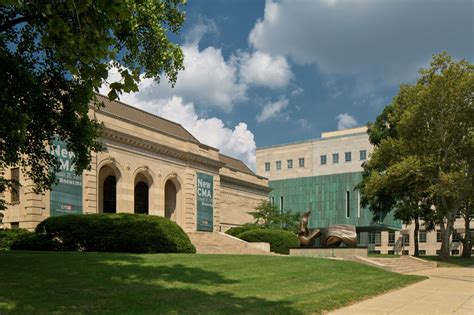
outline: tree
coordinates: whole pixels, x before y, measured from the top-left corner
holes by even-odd
[[[435,223],[440,226],[442,241],[440,255],[443,259],[449,257],[449,238],[454,231],[453,227],[457,212],[462,210],[466,202],[466,191],[471,191],[474,173],[474,66],[465,60],[455,61],[445,52],[434,56],[430,68],[420,70],[420,77],[415,84],[401,86],[398,95],[394,97],[393,101],[369,128],[369,138],[375,149],[370,161],[365,164],[363,181],[360,185],[362,201],[376,213],[393,209],[406,219],[419,217],[420,209],[427,228],[434,228]]]
[[[289,210],[278,210],[271,202],[267,201],[263,201],[256,207],[254,212],[250,212],[248,213],[254,217],[254,224],[264,228],[281,229],[296,232],[298,227],[299,220],[300,214],[293,212]]]
[[[100,151],[101,145],[98,139],[101,125],[88,115],[90,102],[95,101],[95,94],[107,78],[109,69],[114,67],[119,69],[121,80],[110,83],[109,98],[116,99],[120,93],[136,91],[141,77],[159,79],[165,75],[173,85],[176,81],[178,71],[183,68],[183,55],[180,48],[168,39],[169,33],[178,33],[184,21],[183,7],[185,0],[88,0],[84,1],[64,0],[7,0],[0,8],[0,69],[2,76],[0,83],[0,116],[2,120],[0,127],[0,171],[14,165],[20,165],[28,177],[34,181],[36,193],[48,188],[54,183],[58,164],[57,159],[48,153],[47,146],[52,144],[52,139],[57,136],[68,143],[68,148],[75,153],[74,162],[78,174],[89,167],[91,160],[91,151]],[[3,172],[0,176],[0,194],[15,183],[5,179]],[[0,207],[4,206],[4,201],[0,199]]]

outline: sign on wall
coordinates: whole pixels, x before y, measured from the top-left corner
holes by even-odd
[[[213,176],[206,174],[201,173],[197,173],[197,231],[213,231]]]
[[[60,170],[56,174],[57,184],[52,187],[50,195],[50,215],[55,216],[67,214],[82,214],[82,176],[75,175],[75,167],[73,163],[74,153],[68,150],[67,145],[65,142],[55,139],[51,148],[51,154],[57,157],[60,163]]]

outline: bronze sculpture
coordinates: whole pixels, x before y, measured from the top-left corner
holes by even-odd
[[[327,228],[323,229],[315,229],[310,233],[308,229],[308,222],[311,211],[306,211],[302,216],[300,220],[299,231],[298,236],[300,247],[310,247],[314,246],[314,241],[322,235],[322,243],[321,241],[323,247],[336,247],[343,243],[348,247],[357,247],[357,236],[356,231],[354,226],[342,224],[337,224],[331,225]]]

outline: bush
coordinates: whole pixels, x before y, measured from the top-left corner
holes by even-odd
[[[11,250],[25,250],[46,251],[52,251],[57,250],[58,246],[57,242],[47,238],[47,236],[34,234],[32,234],[21,238],[14,241],[11,245]]]
[[[237,237],[238,237],[238,235],[242,233],[251,230],[260,228],[257,225],[253,224],[244,224],[244,225],[236,227],[233,227],[226,231],[225,233],[232,236]]]
[[[254,229],[242,233],[237,236],[241,239],[250,242],[266,242],[270,243],[270,250],[273,252],[283,254],[289,254],[289,247],[298,247],[298,240],[296,234],[285,230],[267,229]]]
[[[36,229],[36,234],[51,242],[54,250],[67,251],[90,251],[113,252],[152,253],[195,253],[195,248],[184,231],[174,222],[162,217],[139,214],[98,214],[57,216],[48,218],[39,224]],[[44,241],[31,239],[29,245],[37,242],[41,246],[45,245]]]
[[[18,240],[29,236],[34,235],[34,233],[24,229],[0,229],[0,250],[10,250],[11,248],[12,243]]]

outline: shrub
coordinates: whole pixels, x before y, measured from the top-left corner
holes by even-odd
[[[273,252],[283,254],[289,254],[289,247],[298,247],[298,240],[296,234],[285,230],[267,229],[254,229],[242,233],[237,236],[241,239],[250,242],[266,242],[270,243],[270,250]]]
[[[18,240],[35,234],[32,234],[34,233],[24,229],[0,229],[0,250],[10,250],[11,248],[12,243]]]
[[[98,214],[57,216],[48,218],[39,224],[36,229],[36,234],[54,242],[54,250],[71,251],[94,251],[117,252],[150,253],[195,253],[195,248],[184,231],[175,223],[166,218],[141,214]]]
[[[57,250],[58,244],[55,240],[48,239],[45,235],[32,234],[21,238],[14,241],[11,245],[11,250],[25,250],[46,251],[52,251]]]
[[[237,236],[242,233],[251,230],[260,228],[257,225],[253,224],[243,224],[245,225],[230,228],[230,229],[225,232],[227,234],[235,237],[239,237]]]

